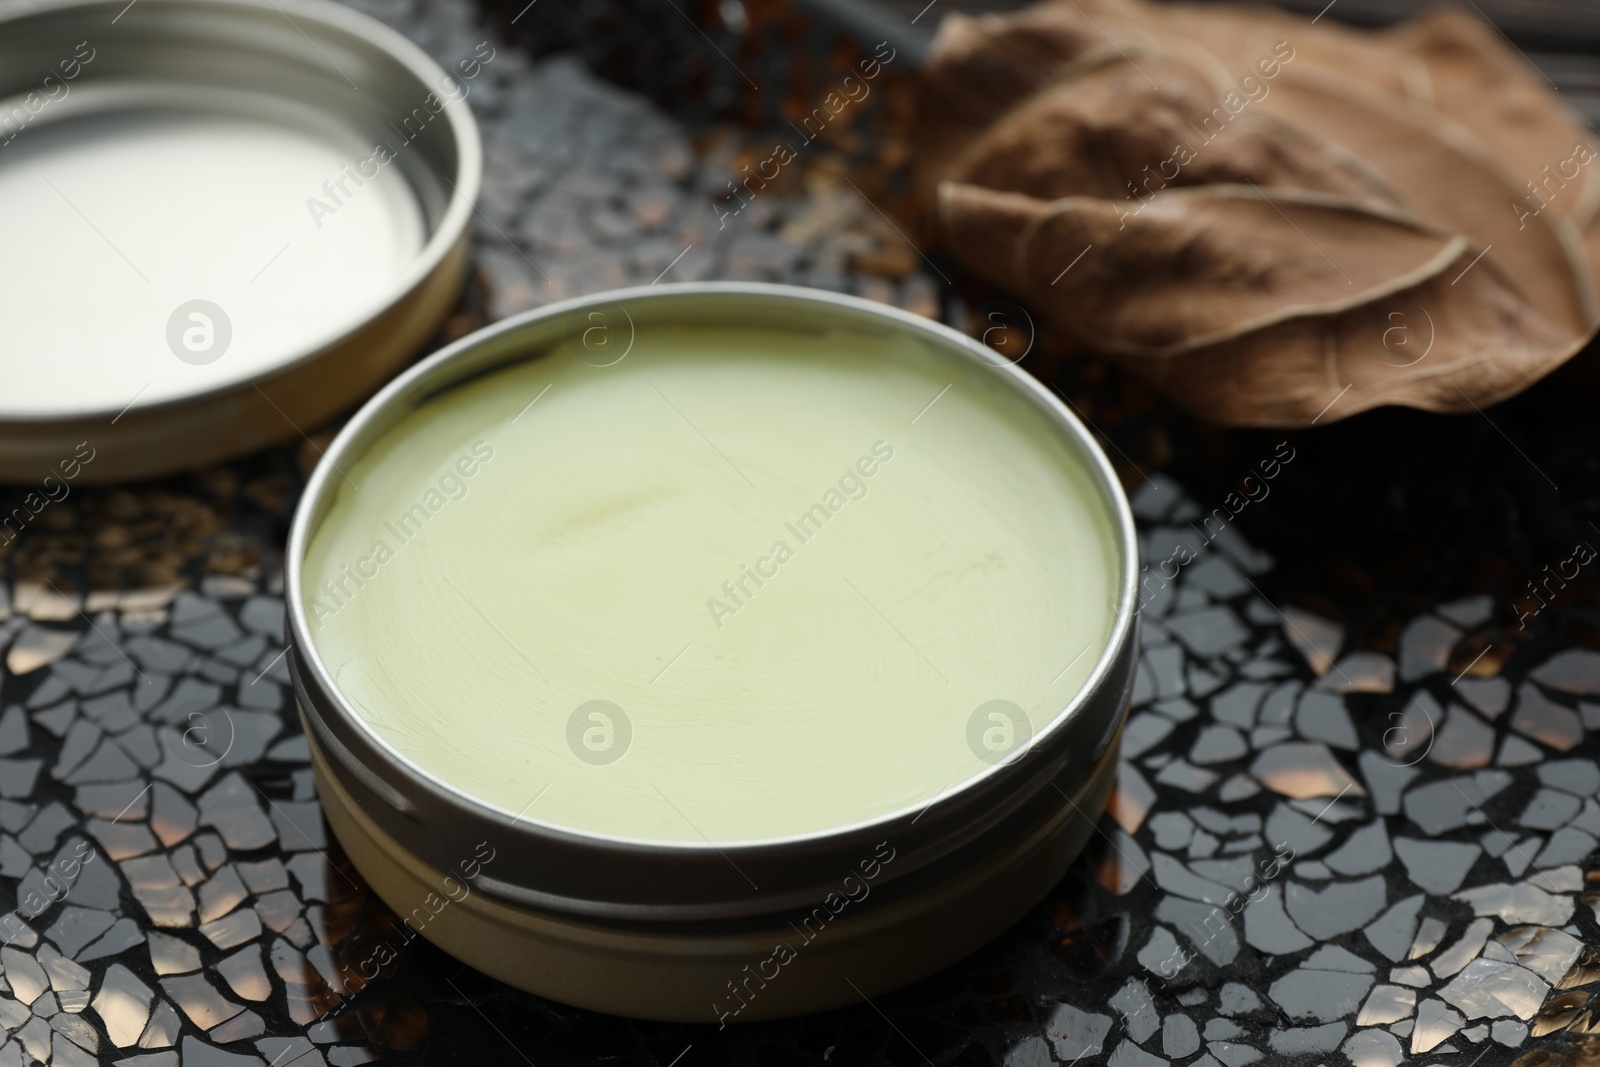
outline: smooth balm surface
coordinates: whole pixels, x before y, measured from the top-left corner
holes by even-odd
[[[1020,706],[1035,732],[1059,713],[1086,681],[1107,641],[1119,564],[1110,515],[1085,466],[1057,430],[988,369],[965,365],[914,339],[837,332],[640,328],[623,360],[574,343],[458,386],[406,416],[351,467],[306,554],[305,605],[317,650],[361,718],[409,762],[466,793],[527,820],[636,839],[687,843],[750,841],[826,830],[924,804],[979,773],[1029,732],[993,707]]]

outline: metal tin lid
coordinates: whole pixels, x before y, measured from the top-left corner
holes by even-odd
[[[1135,591],[1138,554],[1131,511],[1109,462],[1077,419],[1044,387],[972,339],[907,312],[821,291],[762,284],[707,283],[622,290],[552,305],[486,328],[434,355],[392,382],[348,423],[317,468],[299,506],[289,540],[286,567],[289,662],[297,696],[316,747],[357,803],[393,838],[435,869],[450,870],[465,841],[488,840],[498,858],[475,882],[482,891],[523,906],[612,920],[676,922],[761,916],[816,903],[880,841],[891,840],[897,857],[882,884],[924,878],[973,846],[1036,819],[1041,804],[1060,804],[1059,784],[1080,777],[1106,750],[1119,729],[1132,687],[1136,657]],[[491,806],[416,766],[379,737],[342,693],[316,649],[305,602],[304,556],[349,467],[388,429],[439,393],[486,373],[534,357],[593,326],[595,311],[629,322],[635,330],[658,325],[742,325],[810,332],[839,327],[890,337],[909,333],[961,360],[983,365],[1050,421],[1081,459],[1108,514],[1120,563],[1110,630],[1096,666],[1075,698],[1010,756],[921,805],[824,832],[751,842],[658,843],[579,832]]]
[[[35,480],[87,438],[97,451],[82,480],[102,481],[149,475],[213,461],[298,435],[377,387],[427,337],[458,296],[465,242],[480,181],[482,148],[465,95],[483,60],[468,54],[451,74],[377,20],[324,0],[24,0],[0,10],[0,214],[9,252],[0,265],[5,314],[0,316],[0,479]]]

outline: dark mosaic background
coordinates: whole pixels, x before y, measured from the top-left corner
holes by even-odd
[[[73,489],[0,553],[0,982],[1,1066],[127,1062],[145,1067],[391,1063],[700,1064],[1223,1065],[1600,1065],[1600,626],[1593,563],[1573,563],[1580,545],[1600,545],[1600,454],[1592,395],[1579,374],[1548,382],[1480,417],[1381,412],[1288,438],[1201,428],[1097,363],[1053,361],[1044,342],[1022,364],[1053,383],[1104,439],[1131,492],[1153,569],[1185,541],[1196,556],[1170,583],[1151,582],[1139,683],[1113,805],[1093,846],[1040,907],[990,946],[942,974],[877,1002],[805,1019],[727,1029],[628,1023],[513,992],[414,940],[370,986],[349,980],[353,963],[402,938],[323,826],[281,659],[281,545],[303,479],[334,428],[315,428],[294,445],[182,478],[118,490]],[[488,39],[496,53],[468,97],[484,125],[488,160],[472,282],[441,340],[560,297],[654,279],[765,278],[852,292],[981,331],[1010,354],[1029,346],[1019,310],[922,257],[860,190],[892,190],[893,138],[837,138],[720,227],[714,195],[768,144],[710,121],[745,107],[703,49],[672,92],[634,96],[551,51],[563,38],[519,5],[485,15],[465,2],[362,1],[450,66]],[[1271,458],[1280,464],[1220,535],[1214,509]],[[865,123],[893,120],[898,98],[888,80]],[[71,889],[24,925],[13,908],[60,894],[52,874]],[[803,97],[804,71],[777,71],[758,68]]]

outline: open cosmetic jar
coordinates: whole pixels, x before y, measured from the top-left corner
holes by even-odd
[[[344,428],[313,475],[293,524],[286,567],[290,664],[327,820],[356,866],[408,927],[491,976],[557,1001],[634,1017],[724,1024],[810,1012],[878,995],[949,965],[1004,930],[1046,894],[1086,842],[1110,792],[1135,667],[1137,549],[1129,507],[1105,455],[1052,393],[973,339],[905,312],[826,292],[757,284],[699,284],[622,290],[550,306],[498,324],[450,346],[393,381]]]
[[[58,466],[83,483],[118,483],[203,466],[286,441],[354,406],[410,361],[459,299],[482,165],[479,132],[465,99],[489,54],[466,53],[446,70],[398,32],[342,4],[317,0],[15,0],[0,5],[0,261],[0,481],[32,482]]]

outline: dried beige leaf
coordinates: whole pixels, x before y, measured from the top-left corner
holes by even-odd
[[[1176,47],[1174,39],[1192,42],[1210,52],[1235,80],[1248,73],[1263,74],[1256,64],[1264,57],[1274,58],[1280,43],[1286,43],[1292,58],[1280,64],[1280,78],[1310,68],[1328,71],[1398,97],[1408,97],[1424,73],[1413,57],[1367,33],[1345,27],[1330,19],[1320,19],[1314,24],[1299,16],[1272,7],[1178,3],[1145,13],[1167,38],[1167,47]]]
[[[952,12],[941,20],[931,49],[934,59],[923,71],[916,139],[921,148],[916,178],[927,196],[947,174],[931,172],[921,159],[931,156],[942,168],[998,118],[1036,93],[1110,57],[1148,52],[1139,42],[1144,32],[1133,27],[1144,14],[1139,0],[1053,0],[1008,14],[971,16]]]
[[[1587,132],[1489,26],[1462,14],[1440,14],[1379,34],[1265,9],[1120,0],[1047,0],[1014,15],[945,19],[926,69],[916,176],[946,246],[968,269],[1027,298],[1075,345],[1116,356],[1206,418],[1239,425],[1306,425],[1388,403],[1459,412],[1505,399],[1571,357],[1593,335],[1600,311],[1591,262],[1600,262],[1600,176]]]
[[[1301,79],[1280,85],[1262,106],[1284,121],[1363,157],[1382,173],[1425,221],[1465,234],[1502,263],[1516,279],[1531,303],[1542,315],[1576,335],[1590,331],[1600,313],[1590,269],[1573,226],[1554,213],[1519,212],[1516,184],[1469,132],[1445,119],[1395,107],[1376,91],[1360,84],[1302,71]]]
[[[1507,399],[1569,359],[1584,343],[1545,321],[1494,271],[1464,270],[1472,255],[1468,253],[1423,284],[1338,315],[1300,318],[1173,358],[1128,360],[1127,365],[1156,384],[1187,409],[1204,418],[1233,426],[1292,427],[1336,421],[1379,406],[1402,405],[1442,412],[1469,412]]]
[[[941,210],[959,260],[1050,310],[1053,321],[1083,345],[1109,353],[1168,358],[1296,318],[1341,313],[1413,287],[1455,263],[1469,247],[1465,237],[1440,233],[1399,215],[1379,213],[1356,203],[1302,192],[1219,185],[1166,191],[1141,202],[1136,214],[1102,198],[1072,197],[1051,202],[951,182],[941,188]],[[1010,276],[993,273],[1011,252]]]
[[[932,48],[939,61],[926,72],[925,111],[937,115],[939,122],[957,126],[980,127],[1041,88],[1054,83],[1073,62],[1107,45],[1107,40],[1086,17],[1067,4],[1044,4],[1007,15],[969,16],[954,12],[941,20]]]
[[[1461,10],[1438,9],[1401,26],[1389,36],[1394,46],[1423,62],[1429,78],[1429,104],[1480,139],[1515,180],[1527,208],[1539,212],[1547,207],[1582,228],[1600,211],[1600,167],[1591,166],[1600,156],[1593,129],[1559,97],[1552,85],[1507,48],[1497,30]]]
[[[1164,56],[1146,57],[1137,64],[1113,52],[1097,64],[1034,94],[970,141],[948,163],[928,154],[923,165],[932,176],[1050,199],[1083,194],[1124,201],[1131,211],[1145,198],[1170,186],[1250,183],[1322,192],[1352,198],[1376,206],[1399,206],[1404,200],[1382,175],[1355,156],[1259,112],[1217,116],[1209,82],[1189,65]],[[1159,91],[1149,84],[1147,76],[1160,80]]]

